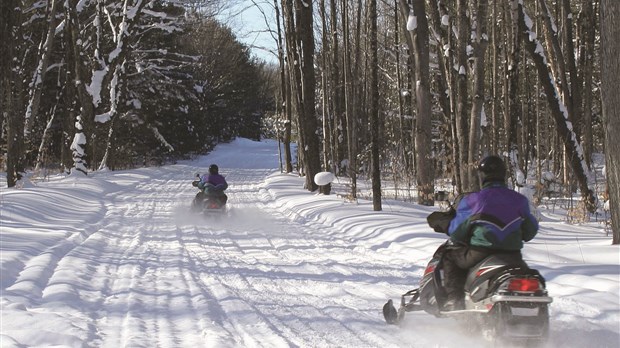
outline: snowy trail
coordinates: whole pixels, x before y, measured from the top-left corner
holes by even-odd
[[[2,326],[0,341],[2,347],[45,346],[94,347],[481,347],[485,342],[479,335],[463,332],[456,321],[435,318],[422,312],[408,314],[401,328],[384,324],[380,311],[387,298],[393,298],[416,285],[428,258],[443,238],[427,229],[424,218],[431,209],[392,202],[381,212],[369,213],[368,202],[346,203],[340,198],[313,195],[290,183],[302,181],[294,175],[273,175],[278,162],[272,144],[240,141],[233,145],[221,145],[207,157],[174,165],[121,172],[98,172],[87,178],[60,178],[29,189],[3,191],[0,269],[2,273],[0,303]],[[605,261],[617,257],[617,249],[599,249],[600,239],[589,230],[580,231],[580,244],[566,244],[566,240],[574,239],[560,223],[549,222],[525,256],[546,275],[555,301],[552,306],[552,331],[549,346],[617,346],[620,329],[615,329],[619,316],[617,263]],[[210,163],[218,163],[229,184],[230,216],[219,219],[205,218],[187,212],[196,189],[189,184],[196,173],[204,171]]]
[[[260,185],[273,170],[229,169],[231,217],[212,222],[185,212],[194,193],[189,180],[201,167],[173,166],[153,179],[146,170],[105,178],[116,187],[105,194],[108,205],[89,221],[95,227],[86,233],[73,232],[68,238],[57,238],[50,247],[24,261],[13,284],[3,277],[4,301],[7,308],[37,312],[37,317],[48,316],[69,330],[42,329],[49,335],[54,334],[64,344],[97,347],[187,347],[195,345],[212,347],[333,346],[369,347],[385,346],[389,337],[367,330],[380,322],[376,305],[384,300],[383,292],[364,288],[364,282],[378,282],[382,277],[374,259],[363,251],[357,251],[347,240],[328,233],[319,233],[320,225],[293,221],[269,204],[271,199]],[[41,343],[30,339],[32,345]],[[132,187],[130,192],[121,188]]]

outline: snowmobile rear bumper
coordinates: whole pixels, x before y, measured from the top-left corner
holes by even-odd
[[[490,298],[492,303],[503,302],[519,302],[542,303],[550,303],[554,300],[550,297],[546,296],[526,296],[504,295],[495,295]]]

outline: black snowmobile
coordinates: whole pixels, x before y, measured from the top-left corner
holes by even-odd
[[[403,319],[406,312],[417,311],[424,311],[437,317],[451,317],[461,320],[472,328],[479,328],[486,339],[497,342],[505,341],[530,344],[544,343],[548,335],[549,327],[549,305],[552,301],[547,292],[544,278],[538,271],[527,266],[519,254],[495,254],[491,255],[469,270],[465,286],[464,310],[440,311],[447,296],[443,286],[442,256],[447,248],[453,247],[450,240],[439,247],[427,265],[418,288],[409,291],[402,295],[400,306],[397,310],[390,299],[382,309],[387,324],[399,324]],[[445,224],[441,227],[430,225],[438,232],[444,233],[447,228]]]
[[[193,199],[192,204],[192,211],[197,212],[201,212],[207,215],[213,214],[224,215],[227,211],[227,195],[222,191],[216,190],[208,185],[204,186],[200,185],[200,175],[196,173],[196,178],[192,183],[192,185],[200,190]]]

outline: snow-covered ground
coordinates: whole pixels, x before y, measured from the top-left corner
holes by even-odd
[[[85,347],[480,347],[484,342],[479,333],[464,332],[455,320],[434,318],[424,313],[409,313],[401,327],[385,325],[380,311],[385,302],[416,286],[431,253],[446,237],[428,229],[425,218],[434,208],[394,201],[383,201],[383,212],[374,212],[370,201],[351,202],[342,197],[347,193],[345,185],[336,181],[331,196],[318,195],[304,190],[302,177],[278,173],[277,144],[271,141],[255,142],[239,139],[230,144],[219,145],[211,155],[169,166],[114,172],[95,172],[87,177],[57,176],[23,189],[7,189],[2,181],[0,227],[1,315],[0,346],[5,347],[58,346]],[[566,225],[564,211],[542,210],[541,233],[523,249],[526,260],[546,277],[552,297],[550,347],[620,347],[620,253],[600,224]],[[217,220],[196,216],[187,211],[196,190],[190,184],[196,172],[204,172],[210,163],[217,163],[229,182],[230,216]]]

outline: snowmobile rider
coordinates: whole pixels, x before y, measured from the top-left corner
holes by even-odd
[[[492,155],[482,159],[477,167],[482,187],[480,191],[467,194],[458,201],[456,208],[456,215],[449,224],[448,234],[456,246],[448,248],[443,257],[444,275],[444,282],[447,298],[441,310],[446,311],[463,309],[464,286],[468,270],[491,254],[498,253],[512,253],[521,258],[521,250],[523,246],[523,241],[529,241],[534,238],[538,230],[538,223],[535,217],[531,214],[528,199],[521,194],[507,187],[505,182],[506,168],[503,160],[499,156]]]
[[[197,186],[200,189],[204,191],[206,195],[211,197],[215,197],[219,199],[222,205],[226,204],[227,200],[227,195],[223,192],[227,189],[228,185],[224,177],[219,174],[219,167],[215,164],[211,164],[208,169],[208,174],[203,175],[200,179],[200,181]]]

